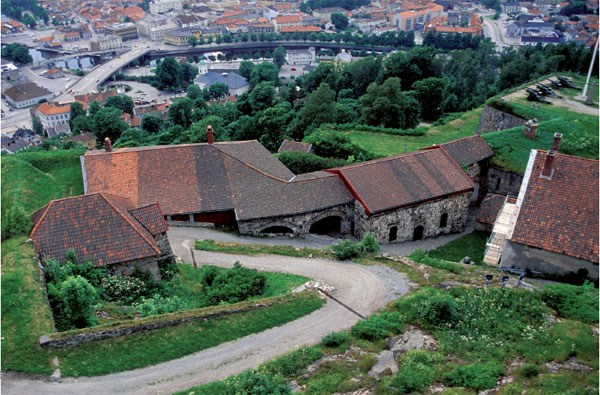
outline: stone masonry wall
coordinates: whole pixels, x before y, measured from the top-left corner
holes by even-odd
[[[108,270],[109,274],[129,276],[135,271],[136,267],[143,271],[151,274],[155,280],[161,280],[160,271],[158,265],[158,257],[148,257],[150,258],[145,258],[122,263],[119,263],[108,266]]]
[[[341,233],[344,234],[350,233],[351,227],[351,222],[354,216],[352,206],[352,202],[344,205],[334,207],[318,211],[289,216],[274,217],[243,221],[238,221],[239,233],[255,236],[265,235],[260,232],[268,227],[279,226],[286,227],[292,230],[292,235],[296,236],[309,233],[312,225],[316,222],[327,217],[336,216],[341,218]]]
[[[390,244],[389,236],[392,227],[397,227],[396,238],[392,243],[399,243],[413,240],[414,231],[417,226],[423,226],[423,238],[435,237],[442,234],[462,232],[466,224],[471,192],[457,196],[427,203],[414,207],[401,209],[368,217],[361,204],[357,203],[355,209],[358,224],[356,234],[356,238],[362,238],[366,232],[373,232],[380,244]],[[441,229],[440,224],[441,217],[444,213],[448,214],[447,225]]]
[[[477,129],[477,134],[482,134],[491,131],[496,131],[508,129],[522,125],[527,121],[524,119],[507,113],[486,105],[480,117],[480,120]]]
[[[518,196],[521,185],[523,179],[522,175],[515,173],[506,171],[496,167],[490,167],[487,179],[487,193],[492,193],[506,195]]]

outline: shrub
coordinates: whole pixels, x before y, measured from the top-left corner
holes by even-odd
[[[321,344],[326,347],[337,347],[341,345],[346,341],[348,336],[345,332],[332,332],[322,338]]]
[[[86,279],[80,276],[70,276],[57,285],[53,284],[49,284],[49,295],[51,303],[54,308],[56,325],[59,330],[66,330],[76,328],[83,328],[95,324],[97,320],[94,314],[94,306],[98,297],[96,290]]]
[[[237,261],[232,269],[219,273],[214,279],[208,290],[207,294],[211,303],[216,304],[223,302],[230,303],[234,303],[242,301],[254,296],[260,295],[264,292],[266,281],[266,276],[253,269],[243,268]]]
[[[418,363],[420,364],[411,364],[403,365],[392,380],[390,386],[396,389],[400,393],[418,393],[424,390],[433,382],[435,375],[435,370],[431,367]]]
[[[495,387],[497,382],[498,378],[504,374],[504,368],[496,362],[491,361],[484,363],[476,363],[455,368],[451,372],[446,375],[445,381],[450,385],[458,387],[468,387],[478,391],[490,389]]]
[[[359,243],[353,242],[349,240],[343,240],[341,243],[335,244],[331,247],[334,252],[337,259],[340,260],[346,260],[359,257],[362,253],[362,245]]]
[[[587,282],[581,286],[577,286],[565,284],[555,284],[545,286],[541,294],[542,300],[550,307],[557,311],[562,317],[579,320],[588,323],[597,323],[599,307],[598,292],[591,283]]]
[[[369,232],[364,235],[364,236],[362,240],[362,244],[363,250],[366,253],[375,253],[379,251],[380,250],[380,246],[374,234],[370,232]]]
[[[371,369],[377,362],[374,355],[368,354],[361,357],[358,362],[358,367],[362,372],[366,373],[370,371]]]
[[[301,348],[276,359],[268,362],[260,367],[259,370],[262,373],[290,378],[300,374],[312,363],[322,358],[323,354],[319,347],[315,346],[316,347]]]
[[[431,328],[432,327],[439,326],[443,324],[452,324],[458,320],[459,315],[456,308],[456,303],[453,297],[449,295],[437,295],[428,299],[421,311],[421,322],[426,326]]]
[[[176,263],[173,258],[169,258],[165,259],[158,260],[158,265],[162,281],[168,281],[172,279],[178,272],[178,268]]]
[[[206,287],[208,287],[212,286],[214,280],[217,276],[222,270],[214,266],[204,266],[200,269],[201,271],[201,280],[202,284]]]
[[[106,277],[106,268],[102,267],[95,267],[91,261],[86,261],[78,264],[76,256],[73,250],[68,250],[66,254],[67,262],[61,263],[53,259],[48,259],[44,261],[44,272],[46,280],[49,284],[51,282],[58,283],[63,281],[70,276],[79,276],[83,277],[91,283],[95,287],[99,287],[102,279]]]
[[[140,300],[142,297],[147,295],[147,287],[143,280],[135,277],[116,275],[111,275],[102,279],[101,284],[103,298],[108,301],[120,304],[127,305],[131,304]]]
[[[24,209],[20,204],[15,204],[7,210],[6,223],[2,225],[2,240],[20,235],[27,235],[31,229],[32,225],[33,225],[31,219],[27,214]]]
[[[228,395],[240,395],[244,394],[253,395],[285,395],[290,393],[291,391],[281,376],[272,376],[267,374],[263,374],[255,371],[249,371],[230,378],[226,380],[226,388],[225,393]]]
[[[416,249],[415,251],[408,256],[416,262],[420,263],[439,269],[451,272],[457,274],[462,273],[463,269],[461,265],[443,260],[430,257],[427,253],[420,249]]]
[[[400,313],[396,312],[384,312],[373,316],[372,316],[365,320],[360,321],[352,327],[351,334],[356,337],[359,338],[372,341],[384,338],[393,334],[399,333],[403,331],[403,323],[400,318]]]
[[[165,297],[155,293],[151,298],[146,298],[142,296],[140,303],[134,304],[134,308],[140,315],[144,317],[153,315],[162,314],[185,310],[189,309],[188,303],[184,300],[177,296]]]
[[[518,371],[518,375],[523,378],[530,378],[539,375],[540,371],[539,367],[537,365],[531,364],[525,364],[519,368]]]

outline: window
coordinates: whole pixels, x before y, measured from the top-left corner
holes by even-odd
[[[449,214],[445,213],[441,215],[440,222],[440,228],[445,228],[447,226],[448,222],[448,215]]]
[[[396,226],[392,226],[389,230],[389,242],[391,242],[397,240],[397,235],[398,227]]]

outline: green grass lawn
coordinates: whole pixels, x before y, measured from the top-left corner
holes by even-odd
[[[433,250],[429,251],[428,255],[432,257],[454,262],[458,262],[466,256],[470,257],[472,261],[479,263],[483,262],[486,242],[489,235],[488,233],[477,231],[470,233]]]
[[[354,143],[379,156],[388,156],[408,152],[412,152],[422,148],[437,144],[443,143],[475,134],[482,110],[482,107],[465,113],[460,117],[449,122],[443,125],[431,127],[424,136],[396,136],[387,134],[359,131],[352,131],[344,132]]]
[[[334,258],[333,252],[329,249],[322,250],[318,249],[304,247],[302,248],[286,245],[245,244],[244,243],[221,242],[213,240],[205,239],[195,241],[195,249],[199,250],[248,255],[272,254],[295,257],[311,257]]]

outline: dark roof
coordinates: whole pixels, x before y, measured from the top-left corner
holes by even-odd
[[[10,97],[13,101],[18,102],[29,100],[46,96],[51,94],[51,92],[45,88],[41,87],[36,84],[32,82],[27,82],[29,83],[18,84],[11,87],[4,92],[4,95]]]
[[[149,232],[154,236],[158,235],[167,231],[168,229],[162,213],[158,204],[155,203],[144,206],[132,209],[129,210],[129,213]]]
[[[67,250],[73,249],[79,261],[91,260],[97,266],[102,266],[160,255],[161,252],[152,234],[146,229],[167,230],[163,216],[152,215],[153,211],[161,212],[156,203],[145,208],[137,209],[128,198],[99,193],[93,194],[67,198],[53,201],[34,214],[32,218],[35,222],[31,235],[37,252],[43,258],[53,258],[61,262],[65,262]],[[144,226],[132,215],[131,210],[143,220]]]
[[[433,149],[372,161],[330,170],[340,175],[357,200],[361,202],[369,215],[386,211],[397,208],[416,205],[428,201],[473,191],[474,185],[468,176],[444,150]]]
[[[549,180],[540,176],[546,157],[546,151],[537,151],[533,160],[533,165],[511,240],[515,242],[561,254],[598,263],[599,215],[598,205],[599,193],[599,161],[560,154],[556,154],[554,161],[554,172]]]
[[[506,196],[496,194],[488,193],[484,198],[477,212],[477,222],[484,224],[489,224],[493,225],[506,199]]]
[[[433,149],[439,147],[443,148],[449,155],[453,159],[461,166],[467,166],[478,162],[485,159],[489,158],[493,155],[493,151],[489,145],[484,141],[482,137],[478,135],[471,136],[459,139],[442,144],[424,148],[423,150]]]
[[[249,85],[246,78],[243,77],[234,72],[223,73],[223,74],[215,72],[209,72],[196,78],[194,82],[200,84],[205,84],[207,87],[216,83],[223,83],[227,85],[230,89],[238,89]]]
[[[301,152],[310,153],[312,149],[312,144],[300,142],[292,141],[294,140],[285,139],[282,143],[278,150],[279,153],[286,151]]]
[[[111,154],[100,151],[89,152],[83,157],[88,193],[105,192],[129,197],[138,205],[158,201],[166,215],[189,213],[235,210],[238,220],[288,215],[318,210],[350,202],[353,198],[338,178],[329,174],[323,177],[290,181],[295,175],[290,171],[259,143],[254,141],[115,149]]]

